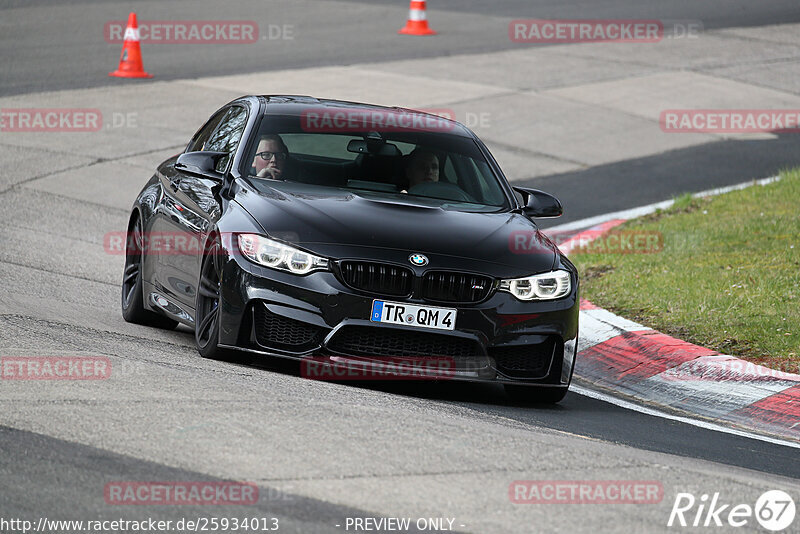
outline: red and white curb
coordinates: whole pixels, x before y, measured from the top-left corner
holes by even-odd
[[[677,339],[616,315],[583,299],[580,314],[580,335],[575,372],[576,379],[600,389],[617,393],[645,404],[696,416],[725,425],[800,442],[800,375],[777,371]],[[584,245],[625,221],[627,216],[638,216],[667,206],[668,202],[600,217],[570,225],[576,228],[586,228],[588,222],[594,226],[575,235],[559,246],[565,253]],[[744,187],[735,186],[696,195],[703,196]],[[547,233],[568,231],[566,227],[550,229]],[[753,183],[762,185],[776,180],[770,178]]]
[[[582,300],[580,316],[580,335],[575,373],[578,379],[648,404],[653,404],[762,433],[800,441],[800,375],[780,372],[680,340],[618,316]]]

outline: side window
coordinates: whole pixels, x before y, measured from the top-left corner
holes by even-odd
[[[228,110],[224,110],[215,115],[197,132],[190,142],[186,152],[200,151],[206,149],[205,146],[214,131]]]
[[[241,139],[247,118],[247,112],[244,107],[234,106],[229,109],[221,121],[216,129],[205,144],[203,150],[225,152],[230,154],[218,162],[216,170],[221,172],[225,170],[232,155],[235,151]]]

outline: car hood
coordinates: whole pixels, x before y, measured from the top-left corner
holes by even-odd
[[[267,235],[299,246],[315,253],[334,258],[357,257],[374,259],[377,248],[388,252],[383,258],[406,262],[410,253],[422,253],[431,257],[431,268],[435,268],[433,258],[438,256],[468,260],[465,264],[475,266],[475,262],[487,264],[485,270],[492,270],[488,264],[509,267],[501,271],[525,274],[547,271],[554,266],[556,246],[541,233],[533,222],[521,214],[512,212],[492,213],[463,212],[427,204],[424,199],[387,197],[378,194],[302,184],[282,184],[276,187],[259,184],[258,192],[244,186],[235,192],[235,199],[258,223]]]

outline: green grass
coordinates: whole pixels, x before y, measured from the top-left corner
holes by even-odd
[[[627,222],[616,230],[627,232],[662,232],[664,249],[659,252],[624,254],[574,253],[569,257],[580,268],[582,297],[625,317],[679,338],[729,354],[786,371],[797,372],[800,367],[800,168],[781,173],[781,180],[765,186],[756,186],[710,198],[694,199],[689,195],[680,196],[670,209]]]

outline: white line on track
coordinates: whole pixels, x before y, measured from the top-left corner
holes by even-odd
[[[653,416],[676,421],[709,430],[726,433],[779,445],[800,449],[800,443],[793,442],[770,437],[732,428],[709,422],[671,414],[664,412],[615,397],[611,395],[593,390],[574,384],[569,387],[571,392],[615,405],[622,408]]]
[[[553,232],[562,232],[581,229],[590,227],[616,219],[631,219],[652,213],[659,209],[668,209],[674,202],[674,200],[667,200],[661,202],[620,211],[596,216],[544,229],[544,233]],[[754,185],[765,185],[780,180],[779,176],[770,177],[758,180],[753,180],[735,185],[712,189],[692,194],[694,198],[713,196],[737,190],[741,190]]]

